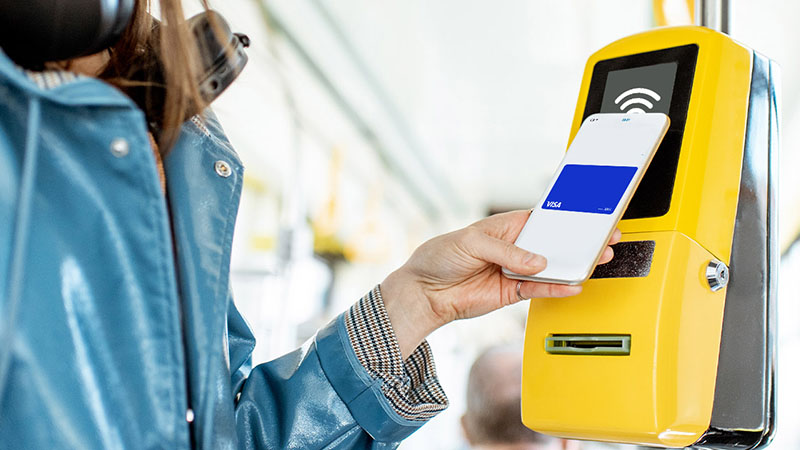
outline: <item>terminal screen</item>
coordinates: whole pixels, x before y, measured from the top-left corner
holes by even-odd
[[[676,61],[634,68],[609,71],[607,77],[600,112],[609,113],[639,113],[660,112],[669,115],[678,64]]]
[[[637,170],[636,166],[611,166],[567,164],[563,168],[542,206],[543,209],[602,214],[612,214],[629,185]]]
[[[629,219],[664,216],[670,208],[690,99],[692,94],[699,48],[695,43],[681,46],[621,56],[598,61],[594,66],[584,111],[584,119],[595,113],[619,113],[660,112],[669,115],[671,125],[622,218]]]

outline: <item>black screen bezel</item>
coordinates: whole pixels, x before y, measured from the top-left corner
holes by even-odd
[[[669,211],[674,185],[692,89],[699,48],[696,43],[659,50],[630,55],[599,61],[594,66],[583,116],[584,120],[592,114],[600,112],[607,79],[610,72],[673,62],[678,63],[669,111],[670,127],[622,218],[629,219],[659,217],[664,215]]]

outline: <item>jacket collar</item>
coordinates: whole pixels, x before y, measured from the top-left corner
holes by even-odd
[[[111,85],[98,79],[75,74],[74,79],[70,81],[51,88],[39,85],[28,76],[25,70],[18,66],[0,49],[0,78],[31,95],[69,106],[106,106],[135,107],[134,102],[123,93]],[[44,76],[56,77],[59,71],[45,71],[40,73]]]

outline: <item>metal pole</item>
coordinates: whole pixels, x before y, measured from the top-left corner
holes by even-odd
[[[732,0],[695,0],[695,24],[719,31],[731,35],[732,9]]]

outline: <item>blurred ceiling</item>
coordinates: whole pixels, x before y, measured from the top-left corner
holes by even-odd
[[[469,201],[511,207],[527,207],[536,201],[559,161],[565,148],[585,60],[597,48],[619,37],[645,29],[649,26],[648,1],[615,1],[597,2],[575,1],[541,2],[466,2],[455,0],[431,2],[416,0],[395,3],[391,9],[372,3],[367,11],[361,1],[325,1],[326,5],[349,33],[363,55],[414,129],[434,162]],[[595,18],[602,18],[603,24],[595,23]]]
[[[386,107],[394,110],[396,125],[407,129],[424,161],[455,190],[469,209],[485,209],[489,204],[524,208],[535,202],[565,149],[585,59],[603,44],[650,27],[650,2],[623,0],[592,2],[577,0],[550,2],[466,2],[457,0],[385,2],[310,0],[310,4],[333,30],[365,74]],[[282,11],[288,2],[275,2]]]
[[[468,2],[458,0],[375,2],[347,0],[232,0],[216,6],[235,24],[263,28],[258,12],[268,11],[273,27],[279,27],[311,72],[370,145],[418,202],[428,204],[428,210],[442,210],[445,216],[477,217],[492,207],[526,207],[535,202],[555,168],[566,145],[584,64],[590,53],[621,37],[653,27],[652,0],[588,0]],[[800,42],[791,17],[800,17],[800,2],[769,0],[756,2],[734,1],[733,36],[777,60],[784,68],[782,169],[800,166],[797,147],[800,99],[798,53]],[[781,186],[784,244],[798,234],[800,215],[800,184],[785,175]],[[266,60],[250,68],[249,80],[274,80]]]

